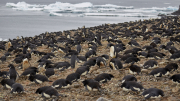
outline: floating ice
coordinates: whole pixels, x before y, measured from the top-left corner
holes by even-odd
[[[159,13],[174,12],[172,11],[178,10],[178,7],[172,7],[172,6],[160,8],[156,7],[148,8],[144,8],[134,9],[134,7],[132,6],[122,6],[110,4],[100,5],[94,5],[90,2],[85,2],[74,4],[69,3],[57,2],[47,5],[27,4],[29,3],[23,2],[18,2],[17,4],[15,3],[6,3],[6,6],[11,8],[15,10],[22,11],[41,11],[49,13],[50,16],[65,16],[67,15],[74,16],[74,15],[70,13],[78,13],[78,16],[112,16],[116,17],[117,16],[134,17],[142,17],[151,16],[152,13],[156,15]],[[69,13],[67,14],[62,14],[64,13]],[[122,13],[124,14],[121,14]]]
[[[82,17],[83,16],[114,16],[127,17],[152,17],[156,15],[145,15],[141,13],[131,13],[121,14],[117,14],[113,13],[115,14],[111,13],[113,14],[109,13],[86,13],[78,15]]]
[[[140,8],[143,10],[150,10],[163,11],[173,11],[178,10],[178,7],[174,7],[170,6],[169,7],[165,7],[161,8],[157,7],[147,8]]]

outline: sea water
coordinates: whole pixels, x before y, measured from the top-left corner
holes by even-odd
[[[169,14],[177,10],[179,6],[179,0],[122,0],[57,0],[26,0],[22,1],[16,0],[1,0],[0,3],[0,41],[3,40],[16,38],[16,36],[21,36],[26,37],[38,35],[45,32],[54,32],[67,30],[76,29],[83,26],[87,27],[91,27],[101,25],[107,23],[113,24],[138,20],[141,19],[157,18],[159,14]]]

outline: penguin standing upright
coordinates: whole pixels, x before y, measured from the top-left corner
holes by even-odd
[[[112,44],[110,44],[110,56],[111,58],[115,58],[117,53],[116,52],[116,47]]]
[[[15,65],[9,64],[8,67],[10,67],[8,75],[9,79],[11,79],[15,81],[16,81],[16,79],[18,75],[18,74],[14,66]]]

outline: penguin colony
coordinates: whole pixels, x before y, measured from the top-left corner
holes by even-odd
[[[145,20],[133,21],[115,24],[105,24],[98,26],[87,28],[83,27],[76,30],[71,30],[60,32],[51,32],[53,33],[46,32],[34,37],[22,37],[7,41],[0,41],[0,73],[1,81],[0,99],[9,100],[19,100],[23,99],[28,100],[52,100],[52,99],[61,101],[82,100],[94,101],[101,97],[103,97],[113,101],[148,100],[156,99],[163,100],[180,99],[179,92],[180,75],[179,70],[180,53],[179,49],[180,37],[180,17],[176,16],[164,16],[160,18]]]

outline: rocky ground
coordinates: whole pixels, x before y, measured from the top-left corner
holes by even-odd
[[[100,68],[96,65],[91,67],[90,73],[84,76],[81,76],[81,80],[72,84],[70,88],[66,89],[56,89],[61,94],[68,95],[65,97],[59,97],[58,101],[94,101],[101,97],[114,101],[138,101],[145,100],[143,96],[141,96],[141,92],[137,93],[133,92],[126,92],[121,89],[121,81],[124,76],[130,74],[128,68],[124,68],[120,70],[111,70],[109,66],[109,59],[106,67]],[[135,75],[139,83],[143,85],[144,88],[149,88],[153,87],[158,88],[164,91],[165,96],[161,98],[155,99],[149,99],[149,101],[177,101],[180,99],[179,87],[176,87],[176,84],[172,83],[172,81],[168,78],[174,74],[179,74],[180,68],[176,71],[171,72],[169,76],[164,76],[159,78],[151,77],[147,74],[153,70],[147,70],[146,72],[142,72],[138,75]],[[11,89],[7,89],[0,85],[0,100],[11,101],[40,101],[44,99],[40,96],[42,95],[35,94],[36,89],[40,87],[51,85],[54,82],[45,82],[41,84],[37,84],[33,83],[26,79],[18,78],[16,82],[22,84],[25,90],[25,93],[19,94],[10,94]],[[156,60],[160,69],[164,67],[170,62],[164,62],[171,56],[168,51],[163,49],[159,49],[159,47],[162,44],[167,45],[165,44],[170,41],[170,36],[162,37],[162,34],[158,34],[154,33],[154,36],[150,36],[149,40],[143,40],[143,37],[133,38],[140,44],[140,48],[151,43],[153,38],[157,37],[161,38],[161,43],[156,45],[159,52],[166,54],[165,58]],[[94,79],[97,75],[102,73],[109,73],[115,76],[114,78],[106,83],[101,84],[102,92],[95,92],[86,90],[83,85],[82,80],[87,79]],[[56,70],[55,75],[50,77],[49,80],[54,81],[58,79],[64,79],[70,74],[75,72],[78,67],[84,63],[76,63],[75,69],[69,69],[62,71]],[[0,71],[8,71],[9,69],[8,65],[11,63],[15,66],[18,73],[20,74],[24,71],[18,68],[19,64],[12,62],[18,53],[13,54],[11,51],[12,55],[4,62],[1,62],[0,67]],[[101,40],[102,46],[98,46],[96,53],[98,57],[99,56],[105,54],[109,55],[110,48],[107,48],[108,41],[104,40]],[[134,23],[138,23],[133,25],[134,26],[140,27],[144,25],[147,26],[149,32],[152,31],[151,26],[160,23],[164,22],[160,20],[158,20],[148,24],[145,20],[142,24],[143,25],[139,26],[138,22],[129,22],[126,24]],[[54,63],[66,61],[71,61],[62,57],[66,54],[64,54],[57,52],[55,57],[50,60]],[[130,40],[130,36],[125,38],[119,35],[117,39],[122,41],[126,46],[126,50],[134,48],[135,47],[127,45]],[[38,61],[42,56],[33,55],[29,61],[31,66],[38,67]],[[51,52],[53,48],[50,48],[46,45],[42,46],[38,46],[36,50],[43,52]],[[84,55],[88,51],[88,47],[87,42],[81,43],[82,51],[79,55]],[[109,25],[108,25],[107,31],[112,32],[108,28],[115,29],[120,29],[129,28],[132,32],[136,29],[131,29],[129,24],[127,27],[122,27],[122,25],[118,25],[113,28]],[[140,60],[136,65],[143,67],[142,65],[149,59],[147,58],[140,58]],[[7,52],[7,48],[6,50],[1,50],[0,57],[1,57]],[[173,20],[171,18],[168,22],[164,23],[164,26],[168,24],[172,24]],[[174,46],[179,50],[179,43],[174,42]],[[70,30],[71,36],[73,36],[73,34],[79,30]],[[64,47],[62,43],[55,43],[59,46]],[[180,34],[180,32],[172,35],[173,37]],[[179,65],[180,65],[179,61],[172,61]],[[76,47],[72,45],[71,49],[76,49]],[[123,55],[124,51],[123,51],[118,54]],[[180,30],[180,25],[176,29]],[[165,29],[162,26],[161,30]],[[61,36],[57,36],[56,39],[57,39]],[[52,100],[51,98],[46,100]],[[180,20],[178,17],[179,24]],[[123,32],[119,32],[123,34]],[[123,61],[120,62],[124,63]],[[40,73],[43,74],[45,73]]]

